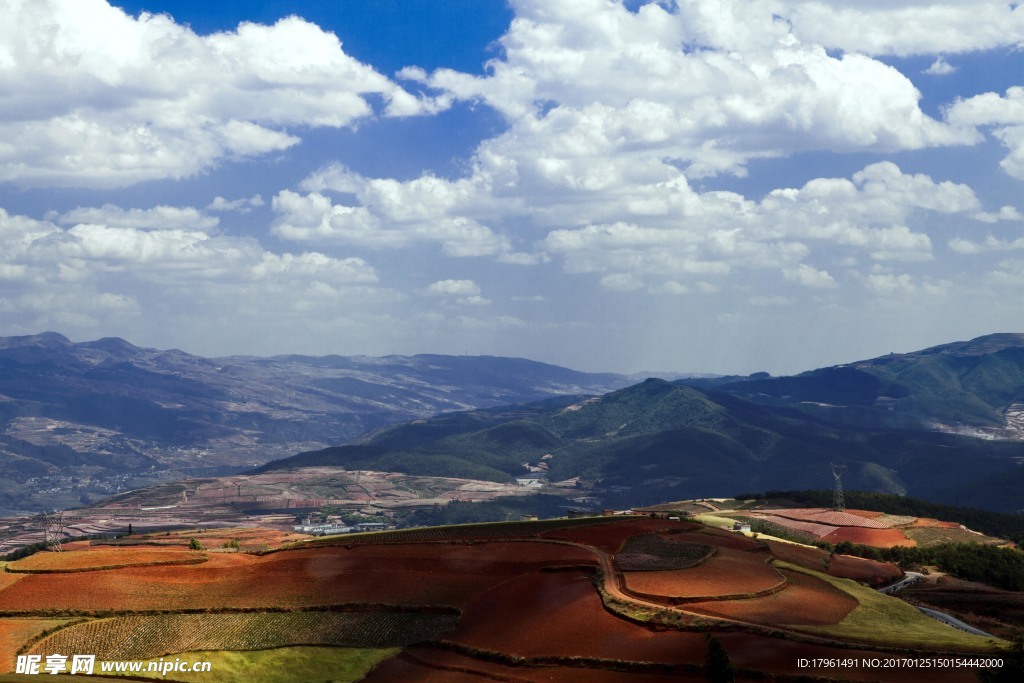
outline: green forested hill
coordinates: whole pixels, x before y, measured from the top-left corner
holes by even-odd
[[[600,397],[573,401],[564,398],[510,408],[473,411],[409,423],[382,431],[360,444],[306,453],[266,465],[262,470],[328,464],[356,468],[507,481],[526,472],[525,464],[546,464],[549,482],[581,477],[609,504],[737,494],[743,491],[831,486],[830,462],[848,465],[845,481],[849,487],[959,502],[977,482],[997,480],[1017,474],[1014,458],[1024,458],[1024,443],[977,439],[917,429],[885,429],[836,424],[784,405],[762,405],[730,393],[705,390],[653,379]],[[1024,491],[1010,487],[997,499],[971,502],[991,509],[1014,511],[1024,506]]]
[[[1012,422],[1006,423],[1007,408],[1024,401],[1024,334],[1003,333],[985,336],[966,342],[957,342],[906,354],[894,354],[841,366],[816,370],[789,377],[748,379],[721,385],[721,390],[761,403],[793,406],[829,421],[872,427],[944,428],[949,431],[980,430],[994,436],[1021,436]]]

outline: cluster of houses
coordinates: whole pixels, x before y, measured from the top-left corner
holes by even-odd
[[[325,523],[313,524],[309,518],[304,518],[301,524],[293,526],[293,531],[317,536],[366,532],[381,531],[393,528],[393,525],[381,522],[364,522],[353,525],[341,525],[333,523]]]

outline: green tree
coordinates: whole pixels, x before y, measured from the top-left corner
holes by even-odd
[[[199,540],[194,537],[191,537],[189,543],[189,548],[192,550],[202,550],[203,548]]]

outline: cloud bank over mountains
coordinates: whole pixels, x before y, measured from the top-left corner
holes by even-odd
[[[710,1],[514,0],[512,20],[479,74],[411,64],[391,75],[348,54],[337,32],[295,15],[264,25],[241,18],[233,30],[202,35],[158,8],[133,16],[101,0],[0,1],[7,19],[0,28],[0,179],[9,198],[26,193],[52,201],[34,211],[0,213],[0,315],[11,332],[56,328],[72,336],[118,333],[135,341],[207,352],[461,352],[468,338],[475,352],[527,355],[592,369],[793,370],[815,363],[794,347],[807,338],[857,358],[904,342],[909,348],[1020,326],[1022,226],[1019,192],[1024,176],[1024,88],[1019,71],[1004,66],[1024,44],[1024,8],[999,2]],[[357,140],[415,125],[429,131],[422,149],[460,135],[460,120],[493,117],[456,172],[368,173]],[[1004,65],[999,90],[979,91],[969,76],[989,61]],[[199,192],[187,202],[174,188],[184,183]],[[659,338],[629,344],[637,329]],[[202,191],[205,177],[231,188]],[[405,137],[409,159],[425,153]],[[596,333],[608,343],[597,350],[587,346]],[[562,348],[538,340],[560,333]],[[780,346],[773,354],[761,348],[768,337]]]

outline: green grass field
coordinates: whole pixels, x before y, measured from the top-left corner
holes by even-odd
[[[991,650],[998,645],[1006,645],[1005,641],[998,641],[960,631],[927,616],[908,604],[896,598],[884,595],[851,580],[834,577],[781,561],[776,561],[775,566],[815,576],[855,598],[859,605],[837,625],[821,626],[798,626],[793,629],[850,639],[925,650],[941,650],[970,651]]]

